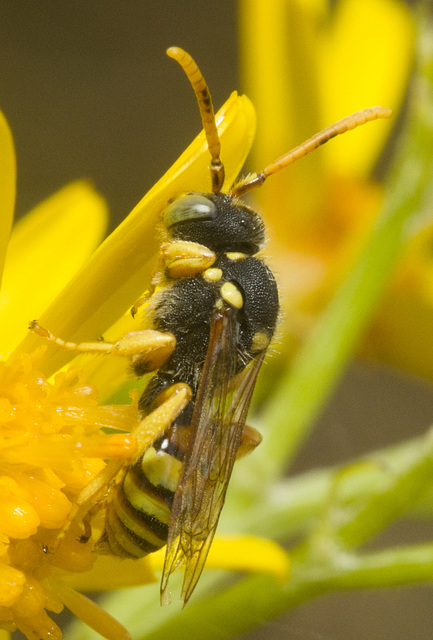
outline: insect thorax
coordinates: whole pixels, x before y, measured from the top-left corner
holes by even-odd
[[[140,409],[145,412],[159,393],[168,386],[179,381],[187,383],[195,394],[208,347],[211,315],[216,306],[223,304],[236,307],[238,334],[234,356],[237,360],[236,367],[238,371],[266,349],[273,335],[279,310],[277,285],[270,269],[256,254],[263,246],[265,238],[263,221],[255,211],[224,194],[186,194],[169,205],[164,216],[171,240],[195,242],[206,246],[215,252],[217,258],[210,268],[199,274],[172,282],[155,294],[152,304],[152,326],[159,331],[173,333],[176,338],[176,348],[168,362],[160,368],[145,389],[140,400]]]

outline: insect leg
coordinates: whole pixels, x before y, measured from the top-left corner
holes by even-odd
[[[163,243],[160,250],[159,269],[157,269],[154,275],[152,285],[148,291],[134,303],[131,309],[131,314],[134,318],[139,310],[148,303],[157,288],[165,278],[176,279],[190,277],[203,272],[211,266],[212,266],[216,259],[216,254],[205,246],[198,243],[186,241],[175,241]]]
[[[254,428],[248,425],[245,425],[242,433],[240,446],[239,446],[236,457],[237,460],[252,452],[262,441],[262,436],[260,432]]]
[[[137,449],[134,454],[133,460],[112,460],[100,471],[80,493],[72,508],[67,521],[57,538],[54,550],[58,547],[73,523],[79,526],[83,523],[84,529],[84,540],[89,540],[89,518],[94,510],[95,503],[104,501],[109,493],[110,487],[115,478],[124,467],[128,466],[141,456],[152,443],[165,432],[189,402],[192,394],[189,385],[178,383],[165,390],[158,399],[160,403],[155,410],[145,417],[131,430],[131,434],[137,442]]]
[[[29,329],[45,339],[64,349],[89,354],[111,354],[130,358],[134,364],[140,364],[141,369],[153,370],[164,364],[173,352],[176,342],[175,337],[170,333],[163,333],[153,330],[134,331],[126,334],[115,342],[70,342],[57,337],[48,330],[41,327],[35,319],[29,324]]]
[[[137,300],[131,308],[131,314],[134,319],[135,316],[141,307],[143,307],[149,301],[152,296],[154,292],[155,288],[153,285],[149,290],[147,290],[145,294]]]
[[[193,276],[204,271],[213,265],[216,259],[216,254],[205,246],[194,242],[182,241],[164,243],[161,247],[161,252],[165,265],[165,270],[168,277],[176,279]]]

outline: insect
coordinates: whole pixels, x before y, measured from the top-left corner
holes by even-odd
[[[182,564],[185,569],[181,597],[188,602],[200,577],[219,519],[235,460],[260,442],[260,435],[245,424],[258,373],[275,330],[279,312],[278,288],[273,274],[259,255],[265,240],[264,224],[259,214],[241,201],[240,196],[262,184],[267,177],[282,169],[333,137],[368,121],[389,116],[391,110],[376,107],[357,112],[327,128],[261,171],[235,184],[228,193],[223,193],[224,167],[220,159],[220,144],[209,90],[193,58],[181,49],[173,47],[166,52],[182,66],[196,94],[211,159],[210,170],[212,189],[210,193],[187,192],[168,202],[161,214],[165,237],[150,291],[132,307],[133,316],[141,309],[150,328],[125,335],[116,343],[70,343],[56,337],[34,321],[30,326],[33,331],[64,348],[82,352],[115,353],[130,357],[137,376],[153,372],[139,400],[141,423],[132,431],[140,446],[137,457],[128,468],[108,467],[78,499],[79,508],[90,506],[96,494],[110,485],[104,506],[106,512],[104,530],[96,545],[103,552],[125,557],[139,558],[167,545],[161,587],[162,598],[167,599],[169,577]]]

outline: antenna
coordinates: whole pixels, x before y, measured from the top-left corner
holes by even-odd
[[[262,185],[268,176],[276,173],[309,153],[332,138],[371,121],[381,118],[389,118],[392,112],[389,108],[377,106],[358,111],[340,120],[326,128],[279,158],[260,172],[249,176],[235,185],[229,194],[234,197],[243,195],[249,191]]]
[[[183,69],[195,93],[197,100],[211,158],[211,167],[212,191],[216,194],[220,192],[223,186],[225,174],[224,167],[220,158],[220,153],[221,147],[211,97],[208,87],[200,70],[192,57],[182,49],[178,47],[171,47],[166,51],[167,55],[177,61]]]

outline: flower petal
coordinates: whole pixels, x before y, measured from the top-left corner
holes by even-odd
[[[286,0],[282,2],[265,3],[260,0],[244,0],[241,4],[240,33],[242,74],[244,83],[258,113],[258,132],[250,158],[252,170],[258,171],[321,129],[321,86],[318,74],[323,24],[328,15],[326,3],[303,0]],[[320,205],[321,190],[320,185],[323,154],[316,153],[299,163],[294,164],[290,169],[272,177],[272,183],[255,192],[254,196],[268,216],[274,216],[278,227],[292,226],[299,218],[303,224],[315,213]],[[290,220],[287,214],[287,203],[290,203]],[[314,189],[311,188],[311,175],[314,175]]]
[[[287,580],[289,573],[289,562],[287,553],[276,543],[268,539],[245,535],[233,536],[226,536],[218,535],[213,541],[206,562],[206,568],[212,568],[225,569],[235,571],[262,572],[272,574],[279,580],[283,582]],[[164,563],[165,547],[159,551],[149,556],[149,560],[155,569],[161,569]]]
[[[150,556],[144,558],[140,560],[120,558],[112,556],[98,556],[91,570],[83,573],[71,573],[61,577],[67,584],[81,591],[94,592],[113,590],[124,587],[148,584],[156,582],[156,578],[153,569],[153,563],[149,560]]]
[[[414,27],[407,9],[401,2],[394,0],[341,0],[332,10],[319,0],[290,0],[266,4],[257,0],[245,0],[241,5],[241,58],[245,85],[258,113],[258,134],[252,153],[252,169],[257,170],[331,123],[361,108],[382,104],[397,110],[401,104],[413,58]],[[272,177],[272,185],[253,194],[268,217],[273,216],[279,236],[291,237],[294,227],[303,227],[320,215],[327,178],[337,171],[345,177],[363,176],[370,171],[395,119],[387,122],[376,123],[345,136],[292,166],[287,172]]]
[[[324,124],[328,124],[354,111],[377,104],[389,107],[396,112],[401,105],[413,61],[415,28],[409,10],[404,4],[395,0],[345,0],[338,5],[320,58]],[[344,138],[336,145],[327,145],[324,151],[326,159],[330,164],[330,169],[345,174],[349,166],[351,174],[362,176],[370,171],[393,123],[391,119],[378,126],[369,126]]]
[[[62,601],[68,608],[73,613],[103,637],[109,640],[131,640],[131,636],[125,628],[111,616],[103,610],[94,602],[82,594],[75,591],[60,581],[56,582],[53,581],[52,588],[60,597]]]
[[[268,163],[317,131],[319,123],[318,103],[317,60],[318,55],[317,36],[319,20],[324,10],[323,3],[315,3],[295,1],[264,3],[259,0],[244,0],[240,5],[240,34],[242,73],[245,86],[257,111],[259,120],[258,136],[252,152],[255,171],[261,169],[261,164]]]
[[[15,152],[12,134],[3,113],[0,112],[0,191],[1,195],[0,204],[0,284],[2,274],[8,241],[12,224],[15,203],[16,187],[16,167]]]
[[[107,210],[104,200],[87,182],[79,181],[66,186],[38,206],[18,223],[13,229],[6,259],[2,290],[0,298],[0,322],[2,326],[0,337],[0,353],[4,355],[13,348],[26,334],[29,321],[40,316],[54,296],[58,294],[99,243],[105,230],[107,215]]]
[[[202,132],[165,175],[138,204],[133,211],[95,253],[87,264],[67,286],[40,319],[41,324],[60,336],[65,336],[69,340],[98,338],[144,291],[149,283],[159,239],[156,229],[161,211],[169,199],[187,190],[204,191],[210,187],[209,154]],[[218,113],[217,117],[222,145],[222,157],[226,170],[226,185],[232,184],[240,170],[250,149],[255,129],[255,116],[253,107],[247,98],[234,93]],[[55,370],[72,356],[50,348],[43,364],[47,373]],[[18,351],[30,351],[40,344],[40,338],[29,334],[20,346]]]

